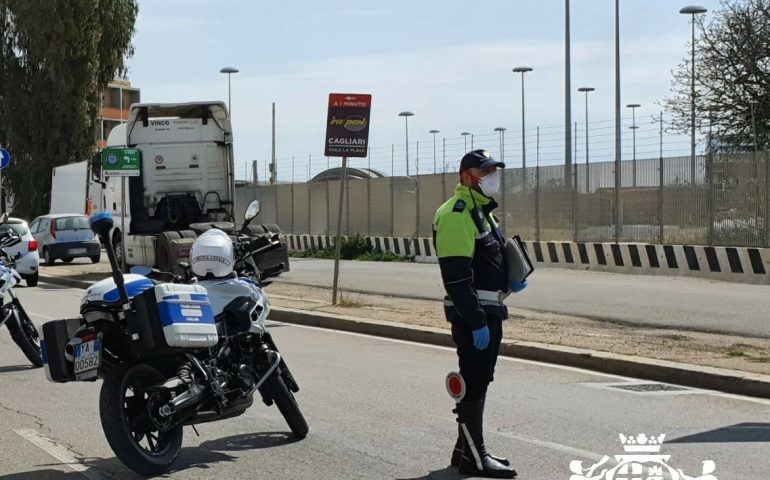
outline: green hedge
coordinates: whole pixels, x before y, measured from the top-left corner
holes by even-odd
[[[357,234],[343,238],[340,250],[340,258],[347,260],[374,261],[395,262],[393,261],[410,262],[414,261],[414,257],[401,256],[374,248],[369,242],[366,237]],[[292,257],[303,258],[312,258],[333,259],[335,255],[335,247],[333,241],[332,244],[324,248],[314,248],[302,251],[289,252]]]

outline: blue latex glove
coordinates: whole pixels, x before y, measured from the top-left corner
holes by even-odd
[[[479,350],[483,350],[487,348],[489,344],[490,339],[490,335],[488,327],[486,325],[472,332],[473,336],[473,344],[475,348]]]
[[[525,280],[521,282],[513,282],[510,288],[511,288],[511,292],[516,293],[518,293],[526,289],[528,285],[527,280]]]

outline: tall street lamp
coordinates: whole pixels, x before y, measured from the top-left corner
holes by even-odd
[[[499,142],[500,162],[504,162],[504,133],[507,129],[504,127],[495,127],[494,131],[499,133]]]
[[[533,70],[531,67],[522,67],[524,66],[512,68],[514,73],[521,73],[521,120],[522,142],[522,156],[523,192],[526,193],[527,180],[526,159],[526,150],[525,127],[525,97],[524,78],[524,74]]]
[[[397,115],[404,117],[405,123],[405,129],[406,151],[406,175],[409,176],[409,152],[408,129],[408,117],[414,116],[414,113],[407,111],[402,111]]]
[[[223,67],[219,72],[227,74],[228,78],[228,113],[231,118],[231,112],[231,75],[240,71],[234,67]]]
[[[621,189],[622,185],[621,164],[621,110],[620,61],[620,23],[619,0],[615,0],[615,78],[615,148],[614,175],[615,179],[614,186],[614,194],[613,217],[615,228],[615,233],[614,235],[615,243],[619,242],[622,233],[621,218]]]
[[[466,131],[467,132],[462,132],[461,134],[464,138],[464,153],[468,151],[467,146],[467,139],[470,134],[471,136],[471,133]]]
[[[570,0],[565,0],[565,97],[565,116],[564,139],[565,159],[564,182],[565,186],[572,185],[572,164],[573,162],[571,149],[572,143],[571,91],[571,79],[570,16]]]
[[[632,186],[635,187],[637,186],[637,177],[636,154],[636,131],[639,127],[635,124],[635,109],[641,106],[640,104],[633,103],[626,106],[632,109],[632,125],[629,127],[632,131]]]
[[[588,105],[588,93],[595,91],[595,88],[591,87],[580,87],[577,91],[585,93],[585,153],[586,175],[586,193],[590,193],[590,183],[589,185],[590,178],[589,155],[589,128]]]
[[[502,172],[501,184],[502,200],[501,198],[502,206],[502,231],[506,233],[506,219],[507,215],[506,206],[506,192],[505,171]],[[500,145],[499,149],[500,155],[499,161],[504,163],[504,136],[506,129],[505,127],[497,127],[493,130],[499,133]]]
[[[707,9],[705,7],[694,5],[682,7],[679,12],[680,14],[691,15],[692,32],[691,41],[691,129],[691,183],[695,184],[695,100],[696,96],[695,85],[695,15],[707,13]]]
[[[433,136],[433,150],[434,170],[434,175],[437,171],[436,156],[436,134],[441,132],[438,130],[434,129],[429,131]]]

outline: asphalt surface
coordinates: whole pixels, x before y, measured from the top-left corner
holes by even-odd
[[[770,287],[766,286],[719,282],[696,278],[631,275],[549,268],[540,268],[530,277],[529,286],[524,292],[510,296],[506,302],[509,306],[530,310],[640,325],[657,326],[770,338],[770,323],[766,314],[770,309]],[[342,261],[340,269],[340,287],[351,291],[440,300],[445,294],[437,265],[433,264],[377,262],[374,268],[372,262]],[[333,260],[291,258],[291,272],[282,274],[276,281],[323,287],[332,287]]]
[[[447,465],[456,430],[451,410],[452,402],[444,390],[444,377],[456,364],[455,353],[448,349],[304,327],[275,324],[270,328],[302,389],[297,398],[312,428],[308,438],[294,443],[289,437],[286,425],[276,408],[257,403],[239,418],[198,426],[200,437],[186,427],[183,450],[168,478],[177,479],[448,479],[461,478]],[[581,460],[586,468],[609,455],[607,466],[617,465],[614,456],[624,453],[617,434],[667,434],[660,454],[670,455],[668,464],[698,478],[704,460],[714,460],[718,479],[766,480],[770,467],[767,450],[770,439],[770,401],[686,389],[642,394],[609,386],[616,383],[628,387],[647,382],[512,359],[500,359],[487,405],[487,445],[496,453],[510,456],[523,479],[569,479],[571,460]],[[46,381],[42,370],[28,370],[26,361],[3,327],[0,331],[0,480],[138,478],[122,466],[106,444],[99,421],[98,398],[100,383],[53,384]],[[37,289],[18,288],[18,294],[38,325],[47,320],[76,314],[81,291],[44,285]]]

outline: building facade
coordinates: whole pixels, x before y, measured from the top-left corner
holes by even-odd
[[[140,102],[140,88],[132,87],[130,81],[126,79],[115,79],[108,84],[102,94],[102,104],[99,113],[96,143],[100,149],[104,147],[110,132],[115,126],[127,120],[130,106],[132,104]]]

